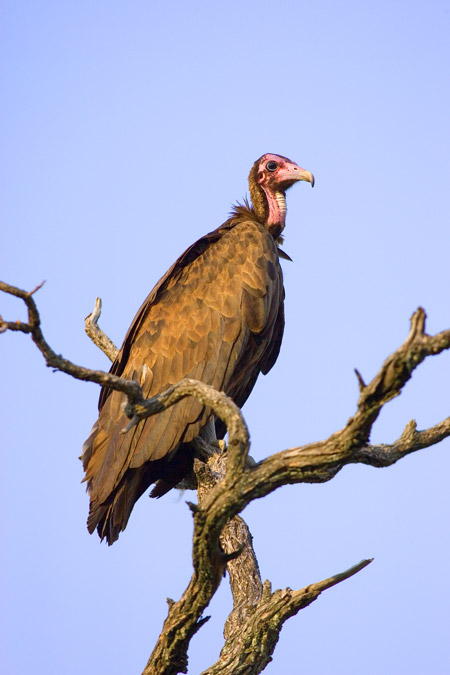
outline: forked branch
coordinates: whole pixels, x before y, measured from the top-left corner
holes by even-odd
[[[271,660],[271,656],[276,646],[284,622],[315,601],[323,591],[349,578],[371,563],[372,559],[364,560],[345,571],[322,581],[314,583],[297,591],[287,588],[272,592],[270,582],[265,582],[262,596],[260,601],[246,621],[242,623],[239,631],[233,636],[233,640],[227,640],[218,660],[214,665],[204,671],[201,675],[246,675],[250,673],[260,673]]]
[[[186,396],[195,396],[226,423],[229,435],[228,451],[219,458],[223,469],[213,469],[208,459],[208,470],[197,463],[197,478],[202,490],[202,480],[207,487],[199,498],[199,505],[194,507],[193,576],[181,599],[170,603],[168,615],[160,637],[145,669],[144,674],[172,675],[186,670],[189,640],[206,620],[202,615],[218,586],[227,566],[231,574],[239,575],[240,558],[234,554],[247,550],[254,579],[254,592],[250,601],[245,601],[246,592],[237,585],[234,593],[241,629],[237,634],[232,612],[227,625],[227,639],[219,661],[204,673],[227,675],[233,673],[258,674],[269,660],[284,621],[317,598],[320,592],[356,573],[371,561],[365,561],[341,574],[298,591],[285,590],[272,592],[267,581],[262,591],[256,560],[248,543],[232,550],[233,528],[239,521],[234,519],[250,501],[262,497],[285,484],[328,481],[345,465],[358,462],[376,466],[388,466],[409,453],[433,445],[450,435],[450,417],[426,431],[416,431],[415,422],[410,422],[398,441],[390,445],[369,445],[369,438],[372,427],[382,407],[400,393],[414,370],[426,357],[450,348],[450,329],[431,337],[425,333],[425,311],[420,308],[412,315],[410,332],[405,342],[389,357],[368,385],[358,372],[360,394],[356,412],[342,429],[325,440],[277,453],[254,465],[247,461],[249,446],[248,431],[239,409],[227,396],[202,383],[187,379],[146,401],[138,383],[107,373],[77,366],[54,352],[45,340],[41,330],[39,314],[31,294],[0,281],[0,289],[23,300],[28,308],[28,322],[0,320],[0,331],[19,331],[30,334],[49,366],[67,373],[78,379],[95,382],[122,392],[127,396],[126,412],[132,426],[142,419],[162,411]],[[103,341],[94,330],[90,336],[111,359],[116,353],[113,343]],[[91,316],[90,323],[96,326],[100,307],[96,316]],[[232,648],[240,644],[239,654]],[[232,562],[238,565],[232,572]]]

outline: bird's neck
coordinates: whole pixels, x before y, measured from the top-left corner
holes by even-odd
[[[276,192],[272,193],[265,190],[268,207],[268,216],[266,224],[269,230],[273,235],[275,239],[277,239],[285,227],[286,211],[287,209],[285,195],[283,192]]]
[[[275,239],[278,239],[285,226],[286,212],[286,201],[284,192],[271,190],[268,186],[255,185],[253,191],[251,188],[251,197],[255,213],[259,221],[265,225]]]

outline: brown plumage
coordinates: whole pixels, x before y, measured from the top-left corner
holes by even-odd
[[[260,372],[266,374],[273,366],[279,353],[284,327],[284,292],[277,244],[285,223],[285,192],[296,180],[306,180],[314,184],[313,176],[284,157],[268,154],[256,161],[248,177],[253,206],[236,206],[230,219],[187,249],[161,279],[144,302],[133,321],[111,370],[114,374],[139,381],[145,397],[151,397],[185,377],[195,378],[226,392],[240,407],[246,402]],[[193,462],[193,438],[210,430],[211,412],[192,397],[185,399],[158,415],[146,419],[125,434],[120,432],[129,422],[123,411],[124,395],[104,387],[100,395],[98,420],[84,446],[82,458],[91,502],[88,520],[89,533],[97,529],[100,537],[112,544],[126,526],[134,504],[152,483],[156,483],[150,496],[162,496],[192,470]],[[217,423],[217,437],[222,438],[225,432],[222,424]]]

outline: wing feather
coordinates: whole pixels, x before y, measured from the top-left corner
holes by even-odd
[[[137,314],[111,371],[126,378],[135,377],[141,384],[145,397],[151,397],[185,377],[194,377],[230,394],[240,406],[245,402],[260,372],[267,372],[276,360],[283,329],[282,312],[283,288],[276,244],[263,225],[242,216],[200,240],[188,249],[158,283]],[[179,444],[191,442],[208,422],[210,411],[193,398],[184,399],[171,408],[141,422],[126,434],[120,433],[128,421],[123,412],[124,395],[104,388],[100,398],[100,415],[85,445],[83,458],[91,501],[90,530],[98,524],[99,532],[113,541],[125,526],[134,503],[150,483],[158,479],[158,468],[164,473],[162,459],[172,462]]]

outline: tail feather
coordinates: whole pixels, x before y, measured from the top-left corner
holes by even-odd
[[[135,503],[145,491],[153,481],[145,466],[139,469],[128,470],[117,487],[104,504],[94,500],[90,504],[87,526],[91,534],[96,528],[102,541],[105,537],[109,546],[118,539],[120,532],[125,529]]]
[[[193,455],[194,449],[191,444],[182,444],[171,460],[164,459],[146,463],[141,467],[134,469],[128,469],[120,482],[105,502],[91,500],[87,523],[88,531],[92,534],[96,528],[102,541],[105,537],[109,546],[118,539],[120,532],[125,529],[135,503],[149,487],[153,483],[157,482],[151,493],[150,497],[160,497],[178,484],[193,468]]]

